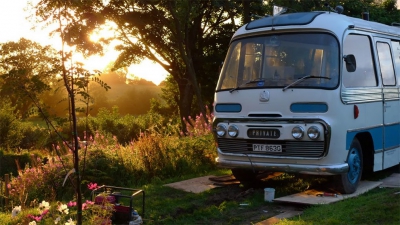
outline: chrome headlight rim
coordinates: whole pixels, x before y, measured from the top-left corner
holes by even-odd
[[[237,137],[239,133],[239,130],[237,126],[235,125],[230,125],[228,128],[228,132],[227,132],[230,137]]]
[[[224,137],[227,132],[227,127],[223,124],[218,124],[215,129],[215,131],[218,137]]]
[[[304,137],[304,133],[305,131],[303,127],[299,126],[295,126],[294,128],[293,126],[292,133],[292,137],[298,140],[302,139]]]
[[[319,138],[321,133],[320,129],[316,126],[313,126],[309,127],[307,131],[307,135],[310,139],[315,140]]]

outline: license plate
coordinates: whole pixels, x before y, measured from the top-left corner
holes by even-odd
[[[253,144],[253,151],[266,152],[282,152],[282,146],[280,145],[267,145],[257,144]]]

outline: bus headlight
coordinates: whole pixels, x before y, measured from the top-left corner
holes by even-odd
[[[308,128],[307,133],[308,137],[313,140],[315,140],[319,138],[320,134],[320,129],[319,131],[318,127],[314,126],[310,126],[312,127]]]
[[[227,130],[225,125],[221,124],[217,125],[217,126],[215,130],[216,130],[216,133],[218,137],[222,137],[225,136],[226,132],[226,130]]]
[[[231,125],[230,127],[229,125],[228,132],[229,136],[234,137],[238,136],[239,130],[237,126],[233,125]]]
[[[302,139],[304,135],[304,129],[302,127],[298,126],[294,127],[292,130],[292,134],[293,138],[298,139]]]

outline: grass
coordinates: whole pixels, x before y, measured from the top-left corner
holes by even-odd
[[[263,186],[275,187],[277,191],[275,196],[278,197],[298,192],[308,188],[326,184],[323,179],[306,178],[287,174],[283,174],[272,179],[261,183],[257,186],[251,188],[241,185],[233,185],[209,190],[198,194],[190,193],[164,186],[165,184],[207,175],[223,175],[230,174],[229,170],[218,169],[216,170],[199,172],[187,175],[179,175],[165,180],[155,179],[150,183],[139,187],[131,187],[145,190],[145,205],[144,224],[149,225],[190,224],[229,225],[254,224],[283,212],[288,206],[284,204],[265,202],[264,197]],[[321,205],[304,208],[304,212],[301,216],[281,221],[277,225],[336,224],[400,224],[400,188],[377,188],[359,196],[328,205]],[[10,212],[0,214],[0,224],[13,224],[10,218]],[[133,200],[135,207],[141,215],[141,194]],[[388,172],[384,171],[374,176],[377,180],[379,175],[386,176]]]
[[[400,188],[376,188],[360,196],[350,199],[338,202],[334,204],[328,205],[313,206],[313,207],[306,209],[302,215],[296,218],[281,221],[281,222],[276,225],[289,225],[332,224],[332,225],[339,224],[385,224],[389,225],[396,224],[400,224]]]
[[[221,224],[225,225],[254,224],[263,220],[267,219],[280,213],[288,206],[283,204],[265,202],[263,189],[259,187],[255,187],[251,192],[243,197],[237,197],[250,189],[241,185],[237,185],[214,189],[198,194],[188,193],[163,186],[162,184],[178,181],[176,180],[169,180],[156,184],[152,184],[144,187],[146,194],[146,207],[145,224],[209,224],[214,225]],[[314,224],[400,224],[400,188],[377,188],[360,196],[341,201],[336,204],[312,206],[304,209],[304,213],[299,217],[281,221],[278,225],[286,225],[293,224],[297,225]],[[307,180],[291,175],[284,174],[262,184],[285,190],[277,193],[277,197],[298,192],[306,184],[313,186],[322,184],[325,181],[317,181],[313,184],[311,180]],[[213,174],[217,175],[230,173],[229,171],[219,170],[206,174]],[[297,185],[303,181],[303,185]]]

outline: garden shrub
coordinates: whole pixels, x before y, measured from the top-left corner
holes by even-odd
[[[11,148],[18,147],[23,137],[22,127],[22,123],[17,117],[14,113],[14,108],[8,103],[2,103],[4,104],[0,104],[0,147],[7,149],[7,150]]]
[[[40,152],[36,151],[30,152],[24,151],[20,153],[17,153],[5,152],[2,150],[0,150],[0,175],[4,177],[4,174],[12,174],[17,175],[18,173],[18,167],[20,167],[20,169],[24,169],[26,164],[27,165],[35,165],[36,163],[35,161],[37,157],[42,158],[42,154]]]
[[[67,168],[71,168],[71,164],[64,160],[65,169],[61,162],[55,158],[52,158],[43,164],[41,159],[37,158],[36,166],[26,166],[25,169],[18,171],[18,176],[12,178],[9,186],[10,200],[16,205],[21,205],[23,209],[28,204],[32,202],[36,199],[45,199],[49,201],[53,201],[57,199],[62,199],[67,193],[72,195],[70,182],[64,187],[62,186],[64,178],[67,173]]]

